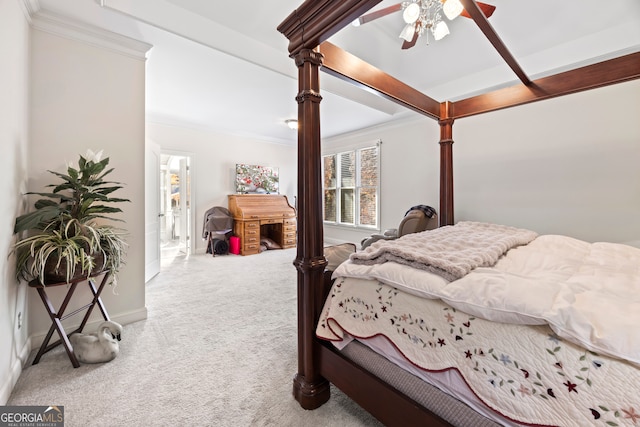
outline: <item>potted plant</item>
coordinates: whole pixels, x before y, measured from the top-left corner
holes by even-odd
[[[35,202],[34,210],[16,218],[14,230],[14,234],[28,232],[28,236],[18,240],[13,247],[16,257],[16,277],[28,280],[38,279],[42,284],[67,281],[106,270],[111,271],[113,280],[124,261],[126,247],[125,230],[113,226],[105,221],[122,221],[109,215],[123,211],[111,203],[128,202],[128,199],[112,197],[112,193],[123,187],[120,183],[103,179],[114,170],[106,169],[109,163],[108,157],[101,160],[102,152],[93,153],[90,149],[85,157],[80,155],[77,168],[69,164],[66,174],[53,171],[48,171],[61,179],[61,183],[47,185],[54,188],[51,193],[27,192],[44,197]]]

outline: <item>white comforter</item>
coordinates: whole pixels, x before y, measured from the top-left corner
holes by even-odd
[[[473,315],[492,321],[530,325],[548,324],[557,335],[588,349],[622,359],[640,366],[640,250],[627,245],[607,243],[589,243],[564,236],[547,235],[538,237],[527,245],[512,249],[492,267],[479,267],[460,279],[450,282],[431,273],[392,262],[372,265],[357,265],[351,262],[344,263],[334,272],[334,277],[354,277],[375,279],[413,294],[434,299],[441,299],[453,307]]]

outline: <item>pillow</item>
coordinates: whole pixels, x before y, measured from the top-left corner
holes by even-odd
[[[324,255],[328,262],[326,269],[332,271],[336,269],[341,263],[345,261],[349,258],[350,254],[356,252],[356,245],[352,243],[344,243],[339,245],[329,246],[324,248]]]
[[[267,249],[281,249],[281,246],[271,239],[267,237],[261,237],[260,239],[260,243],[261,245],[265,245]]]

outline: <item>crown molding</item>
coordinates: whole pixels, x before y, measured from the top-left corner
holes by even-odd
[[[20,0],[19,4],[29,24],[32,24],[32,16],[36,14],[41,8],[38,0]]]
[[[102,48],[130,57],[141,60],[146,60],[146,53],[152,46],[151,44],[120,35],[80,21],[48,11],[39,9],[37,0],[22,0],[26,3],[34,3],[37,7],[36,12],[31,15],[31,24],[32,28],[69,39],[82,42],[90,45]]]

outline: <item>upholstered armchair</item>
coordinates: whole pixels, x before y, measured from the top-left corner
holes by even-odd
[[[383,234],[374,234],[368,238],[363,239],[361,243],[362,250],[364,249],[373,243],[380,240],[393,240],[407,234],[438,228],[438,217],[436,213],[432,214],[432,217],[428,217],[424,210],[411,208],[406,214],[400,223],[397,229],[386,229]]]

